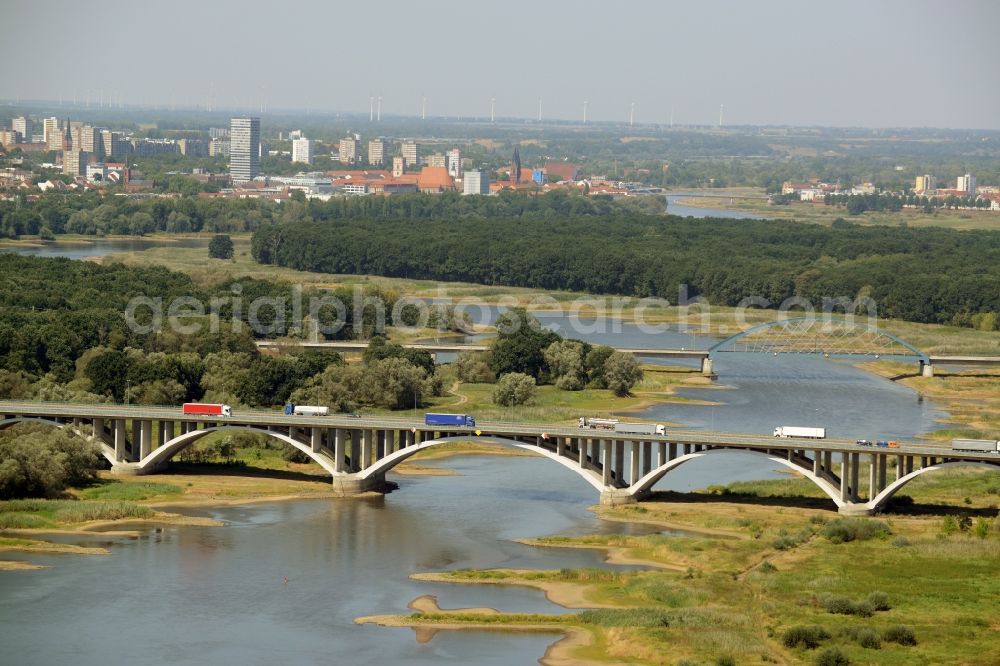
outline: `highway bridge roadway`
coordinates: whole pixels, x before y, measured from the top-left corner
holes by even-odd
[[[859,445],[854,440],[781,438],[746,434],[667,429],[666,435],[630,434],[555,424],[478,422],[475,428],[430,426],[420,419],[365,415],[295,416],[273,411],[236,409],[230,417],[183,414],[179,407],[131,406],[99,404],[0,401],[0,430],[20,422],[40,422],[70,430],[98,444],[115,473],[126,475],[151,474],[163,469],[174,455],[208,434],[229,430],[246,430],[275,438],[302,451],[329,473],[335,489],[344,495],[385,490],[385,473],[419,451],[451,441],[498,442],[533,452],[576,472],[599,493],[602,504],[619,504],[642,500],[659,480],[695,459],[710,461],[727,452],[738,451],[762,457],[793,470],[816,484],[844,514],[868,514],[879,511],[895,492],[922,474],[956,465],[981,465],[1000,471],[1000,454],[955,451],[937,444],[902,441],[893,449]]]

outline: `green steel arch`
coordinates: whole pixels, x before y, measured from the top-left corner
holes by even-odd
[[[900,346],[915,355],[922,365],[930,365],[929,356],[908,342],[867,322],[859,323],[854,321],[835,319],[825,319],[813,317],[798,317],[787,319],[782,319],[756,325],[721,341],[708,348],[709,355],[724,351],[727,346],[733,345],[740,340],[769,329],[782,327],[786,328],[790,325],[831,325],[860,330],[877,340],[882,339]],[[865,355],[880,354],[894,354],[887,347],[856,350],[835,347],[831,344],[825,347],[821,344],[811,349],[798,349],[784,350],[764,345],[758,351],[774,351],[778,353],[824,353]],[[825,342],[829,343],[836,339],[836,336],[829,336]],[[841,339],[847,339],[845,335]]]

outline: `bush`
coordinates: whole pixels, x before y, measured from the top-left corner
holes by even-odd
[[[492,383],[496,381],[496,377],[490,365],[488,352],[462,352],[457,358],[455,363],[458,379],[465,383]]]
[[[521,373],[513,372],[501,376],[494,388],[492,398],[493,404],[504,406],[513,406],[525,404],[533,400],[536,390],[536,383],[534,377]]]
[[[880,591],[874,591],[869,594],[866,599],[867,603],[871,606],[874,611],[887,611],[891,609],[891,607],[888,594]]]
[[[816,625],[793,626],[785,631],[782,637],[782,642],[786,648],[790,648],[801,647],[807,649],[815,649],[825,640],[830,638],[830,634],[823,627]]]
[[[757,570],[762,573],[773,573],[777,571],[777,567],[772,563],[768,560],[764,560],[759,566]]]
[[[869,627],[859,626],[857,627],[847,627],[842,629],[838,632],[840,636],[847,638],[857,643],[862,647],[868,649],[881,649],[881,639],[877,632]]]
[[[848,666],[852,663],[845,653],[839,647],[828,647],[818,654],[815,661],[816,666]]]
[[[892,540],[892,545],[896,547],[907,547],[911,545],[909,540],[904,536],[899,536]]]
[[[883,631],[882,638],[887,642],[893,642],[903,646],[915,646],[918,642],[912,629],[904,625],[895,625],[887,628]]]
[[[227,259],[231,259],[234,254],[234,246],[230,236],[223,234],[217,234],[211,239],[208,248],[210,258]]]
[[[874,614],[874,609],[871,604],[867,601],[856,602],[846,597],[837,595],[824,595],[820,600],[822,607],[828,612],[833,614],[852,615],[857,615],[863,617],[869,617]]]
[[[0,434],[0,499],[31,497],[55,497],[72,485],[82,485],[93,481],[101,463],[96,446],[81,439],[69,432],[38,426],[25,425],[14,427]]]
[[[728,655],[722,655],[717,658],[715,662],[716,666],[736,666],[736,661],[732,656]]]
[[[853,541],[862,541],[877,538],[884,538],[891,534],[888,524],[883,521],[863,518],[838,518],[826,524],[823,531],[824,536],[833,543],[841,543]]]

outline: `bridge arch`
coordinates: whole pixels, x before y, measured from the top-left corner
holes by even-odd
[[[915,470],[894,481],[868,502],[868,508],[875,512],[881,510],[886,504],[898,491],[909,483],[922,475],[930,472],[953,467],[966,466],[984,467],[1000,473],[1000,463],[969,461],[955,461],[932,465]]]
[[[239,430],[252,432],[277,439],[296,448],[321,466],[332,475],[339,475],[344,474],[336,471],[335,461],[327,456],[313,451],[310,445],[305,444],[285,434],[268,430],[263,428],[245,425],[224,425],[191,431],[173,438],[151,452],[147,457],[135,464],[136,469],[145,472],[152,471],[172,458],[186,448],[200,439],[211,434],[227,430]]]
[[[581,468],[577,463],[577,459],[560,456],[553,452],[539,446],[507,438],[487,435],[476,436],[472,435],[460,435],[435,439],[417,443],[399,450],[382,458],[366,469],[356,474],[361,479],[373,478],[385,473],[414,455],[420,451],[454,441],[472,441],[494,443],[511,446],[538,454],[554,461],[575,472],[601,493],[608,489],[599,476],[591,470]]]
[[[639,497],[650,491],[653,486],[670,472],[687,463],[708,456],[715,456],[728,453],[741,453],[763,458],[775,463],[780,464],[798,473],[812,482],[831,498],[838,508],[846,504],[841,498],[839,489],[823,476],[814,474],[812,470],[793,460],[791,461],[784,457],[747,449],[735,448],[715,448],[707,450],[691,453],[678,457],[652,470],[627,488],[627,492],[634,496]]]
[[[19,423],[39,423],[71,432],[85,441],[97,443],[101,454],[111,465],[115,464],[115,456],[114,449],[101,440],[94,437],[75,427],[69,423],[64,423],[51,419],[43,417],[27,417],[18,416],[0,420],[0,430],[4,430]]]
[[[813,348],[788,348],[779,344],[758,343],[759,348],[746,350],[753,351],[795,353],[818,353],[822,352],[865,355],[894,354],[893,346],[901,347],[916,356],[922,365],[930,365],[930,358],[927,354],[901,338],[885,331],[868,321],[859,322],[848,319],[835,319],[820,317],[795,317],[767,322],[753,326],[716,343],[707,349],[710,355],[723,351],[740,341],[770,329],[783,328],[791,328],[802,334],[816,326],[833,327],[837,330],[819,331],[813,339]],[[849,339],[847,331],[858,331],[869,344],[865,346],[844,345]]]

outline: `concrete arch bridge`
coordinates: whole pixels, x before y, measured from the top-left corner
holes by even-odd
[[[383,417],[357,418],[346,416],[308,417],[265,411],[235,411],[232,417],[183,415],[179,408],[18,402],[0,402],[0,430],[20,422],[39,422],[68,429],[98,444],[115,473],[126,475],[152,474],[165,468],[174,456],[208,434],[239,429],[264,434],[302,451],[330,475],[334,488],[344,496],[385,489],[385,473],[420,451],[452,441],[495,442],[527,450],[575,472],[596,490],[603,504],[631,503],[645,498],[657,482],[696,460],[711,462],[724,453],[739,452],[757,456],[797,472],[820,488],[843,514],[867,514],[879,511],[896,492],[918,476],[958,464],[976,464],[1000,471],[1000,454],[961,452],[921,443],[901,442],[896,449],[865,447],[848,440],[781,439],[768,436],[673,430],[662,436],[620,433],[556,425],[486,422],[474,428],[444,428],[409,419]]]

